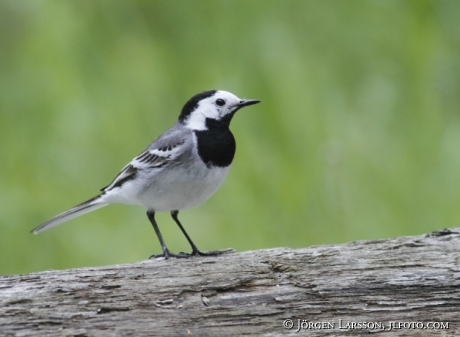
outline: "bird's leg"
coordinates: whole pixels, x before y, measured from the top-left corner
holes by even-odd
[[[154,218],[155,213],[156,212],[148,210],[150,211],[147,211],[147,215],[155,231],[158,238],[163,251],[163,254],[159,254],[150,256],[149,259],[153,257],[157,258],[160,257],[164,257],[166,260],[170,257],[177,257],[182,258],[188,256],[185,254],[176,254],[169,252],[169,251],[165,244],[158,226]]]
[[[178,218],[178,214],[179,212],[180,211],[176,210],[175,211],[171,211],[171,215],[174,220],[181,230],[185,236],[187,240],[191,246],[192,250],[192,254],[182,253],[183,257],[196,256],[198,255],[203,256],[217,256],[221,254],[223,254],[219,251],[201,252],[196,246],[191,239],[181,224]]]

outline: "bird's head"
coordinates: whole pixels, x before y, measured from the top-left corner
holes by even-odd
[[[241,99],[229,92],[218,90],[212,90],[210,91],[202,92],[192,97],[184,106],[179,117],[179,122],[193,130],[207,130],[210,125],[215,125],[227,127],[236,111],[246,106],[261,102],[258,100],[251,100]]]

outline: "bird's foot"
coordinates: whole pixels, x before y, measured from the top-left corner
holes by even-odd
[[[227,249],[213,251],[203,252],[197,249],[192,249],[194,250],[190,253],[181,252],[178,254],[172,253],[167,250],[167,249],[161,254],[155,254],[149,257],[149,259],[155,258],[159,258],[164,257],[162,258],[168,259],[169,257],[182,258],[188,258],[196,256],[218,256],[229,253],[233,253],[235,251],[231,248]]]
[[[225,252],[221,251],[215,251],[201,252],[200,250],[196,249],[194,249],[191,254],[188,255],[193,256],[218,256],[223,254]]]
[[[172,253],[167,249],[165,249],[162,254],[154,254],[149,257],[149,259],[155,258],[159,258],[163,257],[166,261],[169,257],[182,258],[187,258],[191,256],[191,254],[181,252],[178,254]]]

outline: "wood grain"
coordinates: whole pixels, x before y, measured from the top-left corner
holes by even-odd
[[[266,336],[299,335],[320,336],[352,336],[376,333],[380,336],[460,336],[460,229],[447,229],[425,235],[373,241],[362,241],[339,245],[314,246],[302,249],[279,248],[238,253],[230,252],[218,257],[199,257],[187,259],[159,259],[124,265],[45,272],[0,277],[0,336],[239,336],[243,335]],[[289,330],[282,325],[286,319],[292,319],[293,327]],[[298,332],[298,323],[305,321]]]

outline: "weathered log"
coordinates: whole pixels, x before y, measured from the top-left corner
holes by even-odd
[[[421,236],[372,241],[362,241],[339,245],[327,245],[298,249],[279,248],[237,253],[230,252],[218,257],[196,257],[188,259],[156,259],[125,265],[42,272],[25,275],[4,276],[0,278],[0,336],[184,336],[259,335],[272,336],[292,334],[351,336],[372,333],[388,336],[451,336],[460,334],[460,229],[450,229]]]

